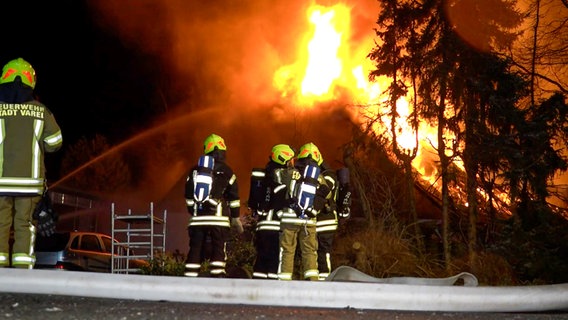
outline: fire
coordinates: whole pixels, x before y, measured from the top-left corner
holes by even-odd
[[[323,11],[316,7],[310,15],[310,20],[315,27],[312,38],[308,45],[309,56],[305,75],[302,82],[301,89],[301,93],[305,96],[309,95],[324,96],[329,93],[332,83],[341,75],[342,65],[340,58],[338,56],[338,51],[340,47],[342,34],[340,30],[340,26],[336,26],[336,23],[345,19],[345,10],[338,9],[336,18],[336,10]]]
[[[366,57],[376,42],[373,26],[369,26],[369,36],[359,43],[348,42],[351,36],[350,23],[351,8],[341,4],[328,7],[313,4],[307,11],[307,16],[312,28],[307,32],[305,44],[307,49],[302,51],[296,63],[281,67],[275,74],[273,78],[274,85],[284,98],[293,99],[296,106],[300,108],[312,107],[316,102],[330,101],[337,98],[337,88],[348,91],[358,107],[351,110],[353,119],[364,125],[367,119],[381,117],[382,121],[373,128],[377,133],[390,135],[391,130],[382,88],[387,88],[389,79],[370,82],[367,75],[374,66]],[[403,97],[397,101],[396,105],[399,116],[396,126],[398,146],[404,150],[419,149],[414,166],[424,180],[433,184],[437,177],[437,169],[435,165],[437,142],[437,129],[421,120],[417,142],[415,130],[408,123],[407,119],[411,113],[411,97]],[[454,137],[448,134],[447,140],[450,144]],[[452,155],[447,151],[447,155]]]
[[[329,7],[314,5],[308,9],[307,15],[312,27],[307,34],[306,48],[295,64],[281,67],[275,74],[273,79],[275,87],[282,93],[282,97],[294,98],[297,105],[302,108],[311,106],[316,102],[329,101],[336,98],[334,89],[340,87],[349,91],[352,98],[358,101],[358,105],[363,107],[352,110],[355,119],[359,118],[362,123],[365,119],[379,117],[384,112],[378,106],[384,105],[381,100],[381,87],[386,87],[388,80],[369,82],[367,75],[373,66],[366,57],[374,44],[374,36],[370,25],[368,42],[362,45],[348,42],[350,35],[350,7],[340,4]],[[401,120],[397,129],[400,134],[398,141],[402,148],[410,149],[416,147],[415,136],[405,120]],[[410,114],[409,104],[406,99],[400,99],[397,103],[397,110],[403,119]],[[376,126],[377,132],[390,132],[390,128]],[[389,120],[384,118],[383,124],[390,124]],[[426,175],[426,170],[421,172]]]
[[[354,50],[348,40],[351,35],[350,24],[350,8],[342,4],[338,4],[330,7],[314,5],[307,10],[307,18],[311,25],[311,29],[307,32],[305,41],[306,49],[301,51],[300,56],[294,64],[285,66],[276,71],[273,80],[274,87],[280,91],[282,97],[295,99],[294,103],[302,108],[313,106],[317,102],[330,101],[337,98],[335,89],[339,87],[348,89],[354,97],[362,100],[364,104],[370,104],[379,97],[379,83],[370,83],[366,78],[371,66],[370,61],[356,62],[362,60],[371,49],[373,44],[373,38],[371,33],[367,44]]]

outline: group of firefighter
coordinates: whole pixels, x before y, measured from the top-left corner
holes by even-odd
[[[276,144],[272,148],[265,168],[253,168],[251,174],[248,207],[254,220],[254,242],[256,253],[252,277],[256,279],[291,280],[295,279],[316,280],[325,280],[332,270],[331,256],[333,243],[339,220],[350,217],[351,194],[348,169],[344,167],[334,170],[324,160],[317,146],[310,142],[301,146],[296,153],[289,144]],[[212,134],[204,140],[204,152],[187,176],[185,191],[186,205],[190,216],[188,226],[189,246],[184,275],[190,277],[206,276],[213,277],[226,277],[226,246],[231,226],[242,234],[243,228],[240,216],[240,202],[236,175],[226,161],[227,147],[223,138],[216,134]],[[301,258],[301,271],[294,272],[296,256]],[[204,252],[207,241],[210,240],[210,252],[206,259]]]

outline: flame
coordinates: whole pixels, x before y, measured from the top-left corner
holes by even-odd
[[[387,88],[391,79],[380,78],[371,83],[366,76],[374,66],[370,60],[366,58],[372,47],[349,42],[351,34],[350,25],[351,8],[341,3],[328,7],[313,4],[307,11],[307,16],[312,28],[306,34],[306,50],[302,51],[296,63],[282,67],[275,72],[273,79],[274,87],[281,92],[281,97],[294,99],[294,105],[300,108],[312,107],[316,102],[330,101],[336,98],[337,87],[348,91],[359,107],[352,110],[354,120],[366,126],[366,120],[380,117],[382,121],[376,123],[373,128],[377,134],[391,135],[390,121],[384,99],[381,88]],[[437,128],[431,126],[425,121],[420,121],[417,140],[415,131],[407,122],[412,110],[410,102],[412,97],[402,97],[397,101],[396,106],[399,117],[396,124],[397,142],[402,151],[417,148],[417,156],[413,164],[414,168],[419,172],[423,180],[432,184],[441,182],[437,178],[437,169],[435,165],[437,156]],[[446,155],[451,156],[454,138],[453,133],[447,132],[445,136],[446,140]],[[371,46],[375,44],[374,33],[370,32],[364,43]],[[455,160],[456,165],[463,168],[459,161]]]
[[[315,27],[312,39],[308,45],[309,56],[306,69],[306,72],[301,85],[301,93],[305,96],[312,95],[328,97],[325,95],[329,94],[332,83],[341,75],[342,67],[342,63],[338,55],[338,51],[340,47],[342,34],[340,26],[336,26],[336,23],[345,19],[345,10],[337,9],[337,19],[335,9],[324,11],[316,7],[310,15],[310,21]]]
[[[301,51],[300,56],[294,64],[281,67],[275,73],[273,79],[273,85],[280,92],[282,97],[294,99],[295,105],[303,108],[312,106],[317,102],[330,101],[337,98],[337,87],[347,88],[353,96],[363,100],[365,104],[370,104],[374,100],[378,99],[380,86],[378,83],[370,83],[366,77],[372,65],[370,61],[365,60],[362,64],[352,57],[365,57],[372,47],[363,46],[354,50],[349,45],[348,41],[351,34],[350,25],[351,8],[343,4],[337,4],[330,7],[314,5],[307,10],[307,17],[311,27],[306,35],[307,41],[305,50]],[[367,44],[373,45],[372,34]]]

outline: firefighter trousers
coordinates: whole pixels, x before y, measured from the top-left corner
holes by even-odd
[[[229,228],[218,226],[205,226],[192,226],[188,227],[189,243],[189,250],[185,266],[185,276],[193,277],[197,277],[201,270],[205,257],[203,253],[207,245],[207,237],[210,236],[211,242],[211,252],[209,264],[209,272],[211,276],[218,277],[223,277],[226,273],[225,267],[226,265],[226,244]]]
[[[255,237],[256,259],[253,268],[253,278],[262,279],[278,279],[279,253],[279,231],[271,230],[260,230],[256,232]]]
[[[35,208],[41,197],[37,196],[27,197],[29,196],[0,196],[0,267],[4,267],[11,266],[19,268],[25,268],[32,269],[35,263],[34,253],[35,235],[35,227],[32,222],[32,215]],[[12,225],[14,233],[11,260],[9,260],[10,254],[10,236]]]
[[[331,259],[331,255],[333,247],[333,243],[335,235],[335,232],[328,232],[321,232],[317,234],[318,242],[318,255],[317,259],[318,263],[319,277],[320,280],[324,280],[329,275],[332,270]]]
[[[315,225],[297,224],[281,223],[280,236],[280,249],[281,253],[279,271],[279,279],[284,280],[292,280],[294,269],[294,260],[297,243],[300,247],[303,273],[303,279],[314,280],[318,280],[317,259],[317,245],[318,247]]]

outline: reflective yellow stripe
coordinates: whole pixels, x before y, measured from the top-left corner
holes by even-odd
[[[311,270],[306,270],[304,273],[304,278],[319,277],[319,271],[316,269],[309,269]]]
[[[262,178],[265,177],[265,172],[261,171],[252,171],[252,174],[250,174],[254,177],[258,177]]]
[[[32,268],[35,263],[35,257],[31,256],[27,254],[19,253],[15,253],[13,254],[12,255],[12,266],[26,266],[30,269]]]
[[[32,162],[31,175],[34,178],[38,178],[40,175],[40,166],[41,156],[40,143],[37,139],[43,131],[44,121],[36,119],[34,122],[34,134],[31,143]]]
[[[280,280],[284,280],[287,281],[292,280],[292,273],[279,273],[278,275],[278,279]]]
[[[62,135],[61,131],[59,131],[54,134],[50,136],[46,137],[46,138],[44,141],[51,146],[55,146],[62,143]]]
[[[229,202],[229,207],[232,208],[239,208],[240,206],[240,200],[234,200]]]
[[[7,253],[0,253],[0,266],[5,267],[5,266],[9,266],[9,254]]]

